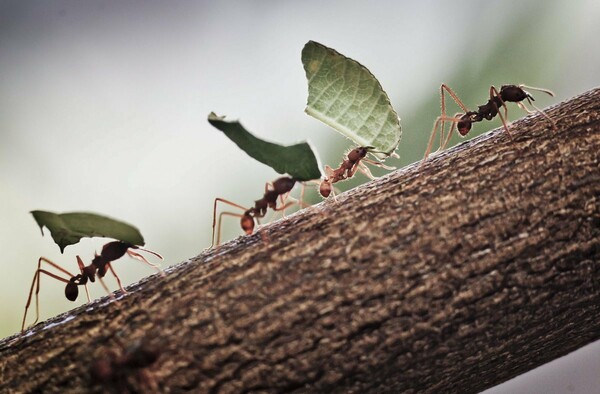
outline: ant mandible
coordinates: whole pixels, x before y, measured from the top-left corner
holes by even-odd
[[[78,265],[80,270],[80,274],[74,275],[59,265],[44,257],[40,257],[38,261],[38,267],[34,275],[26,305],[22,325],[22,330],[24,332],[27,313],[31,300],[34,288],[35,286],[36,310],[36,318],[33,324],[37,323],[39,319],[39,301],[38,297],[40,289],[40,277],[42,273],[55,279],[66,283],[65,290],[65,295],[68,300],[73,301],[77,299],[79,293],[78,286],[84,286],[86,291],[87,298],[89,303],[90,298],[87,286],[88,281],[95,282],[96,275],[106,291],[112,296],[108,288],[102,279],[108,270],[114,275],[122,292],[126,292],[121,283],[120,279],[114,270],[111,263],[120,258],[126,254],[151,266],[161,273],[163,272],[155,265],[151,263],[142,255],[132,250],[133,249],[146,252],[154,255],[162,260],[162,256],[157,253],[123,241],[113,241],[104,245],[100,255],[97,254],[89,265],[85,266],[82,259],[76,255]],[[61,276],[41,268],[42,261],[48,264],[64,274],[71,278],[67,279]]]
[[[436,119],[426,150],[423,161],[425,161],[431,150],[435,136],[441,123],[440,136],[440,146],[438,150],[443,150],[447,145],[452,135],[455,125],[460,136],[465,136],[471,130],[472,124],[484,120],[490,120],[499,114],[504,129],[510,137],[511,135],[506,121],[508,109],[505,102],[514,102],[521,108],[528,113],[534,113],[522,103],[525,99],[536,110],[544,116],[550,122],[555,129],[555,122],[543,111],[535,106],[532,102],[535,99],[524,88],[542,92],[554,97],[554,92],[546,89],[533,87],[522,85],[502,85],[499,92],[494,86],[490,86],[489,95],[489,99],[487,103],[478,107],[477,111],[469,111],[452,89],[443,83],[440,88],[441,100],[441,115]],[[449,94],[455,102],[464,112],[455,114],[454,117],[446,117],[445,92]],[[447,121],[452,122],[448,135],[444,139],[444,126]],[[503,107],[504,117],[500,111],[500,107]]]
[[[221,233],[220,232],[222,216],[226,215],[240,218],[241,227],[248,235],[253,233],[255,224],[258,220],[266,215],[268,208],[278,211],[282,211],[296,202],[284,203],[283,196],[290,192],[295,185],[297,180],[291,177],[286,176],[276,179],[272,184],[266,183],[263,197],[255,202],[253,207],[247,208],[222,198],[216,198],[214,202],[212,233],[212,242],[211,247],[215,246],[215,231],[218,233],[216,246],[220,244]],[[226,211],[219,213],[218,226],[216,220],[217,202],[222,202],[245,211],[241,214]],[[277,208],[277,200],[280,196],[283,205]]]
[[[322,196],[326,198],[330,195],[333,189],[332,184],[348,179],[354,176],[357,171],[359,171],[371,179],[375,179],[369,169],[364,163],[364,162],[390,170],[394,169],[394,168],[386,166],[383,163],[366,158],[367,153],[369,153],[374,147],[359,147],[350,151],[337,169],[334,169],[329,166],[325,166],[325,178],[319,183],[319,191]]]

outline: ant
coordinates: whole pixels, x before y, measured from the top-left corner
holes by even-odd
[[[140,392],[145,392],[154,393],[158,392],[158,386],[153,376],[144,369],[149,367],[157,361],[160,355],[159,349],[155,346],[151,346],[145,339],[140,341],[136,341],[131,345],[126,348],[120,339],[113,338],[119,347],[119,351],[112,349],[104,351],[104,354],[93,362],[90,369],[91,378],[94,383],[100,384],[108,388],[114,388],[116,392],[122,393],[131,392],[138,392],[130,386],[129,378],[132,374],[137,372],[137,377],[140,387]]]
[[[270,184],[266,182],[264,196],[260,199],[255,201],[254,206],[249,209],[237,204],[222,198],[216,198],[214,202],[212,242],[211,247],[215,245],[215,229],[218,234],[216,246],[220,244],[221,233],[220,232],[222,216],[227,215],[241,218],[240,219],[241,228],[249,235],[253,233],[255,225],[255,219],[258,224],[259,218],[263,218],[266,215],[268,208],[278,211],[283,211],[295,202],[291,202],[286,204],[283,196],[289,193],[295,185],[297,180],[291,177],[286,176],[277,179]],[[244,210],[244,214],[239,214],[227,211],[219,213],[218,226],[216,219],[217,202],[225,203],[238,208]],[[282,206],[277,207],[277,199],[281,197]]]
[[[508,109],[505,102],[514,102],[528,114],[533,113],[523,102],[525,100],[549,121],[552,123],[552,127],[555,128],[555,122],[543,111],[535,106],[532,102],[535,99],[524,88],[542,92],[554,97],[554,92],[541,88],[537,88],[524,85],[502,85],[499,91],[493,86],[490,87],[489,94],[489,99],[486,104],[478,106],[477,111],[469,111],[452,89],[443,83],[440,88],[442,114],[436,119],[427,147],[423,160],[424,162],[431,150],[434,138],[441,122],[440,141],[440,148],[437,150],[444,150],[451,138],[455,125],[459,134],[464,137],[471,130],[472,124],[484,120],[490,120],[499,115],[503,125],[504,130],[512,137],[506,122]],[[449,94],[455,102],[464,112],[455,114],[454,117],[447,117],[445,105],[445,91]],[[452,123],[448,134],[444,140],[444,126],[447,121],[453,122]],[[504,117],[500,111],[500,107],[503,107]]]
[[[27,313],[31,300],[34,288],[35,286],[36,310],[36,318],[33,324],[37,323],[39,319],[39,301],[38,296],[40,289],[40,278],[41,274],[45,274],[55,279],[66,283],[65,291],[65,295],[68,300],[73,301],[77,299],[79,293],[78,286],[84,285],[88,301],[90,301],[89,292],[87,286],[88,281],[95,282],[96,274],[100,282],[106,291],[112,296],[108,288],[102,279],[109,270],[115,277],[122,292],[126,292],[121,283],[120,279],[114,270],[111,263],[120,258],[126,254],[151,266],[164,275],[160,269],[154,264],[150,263],[144,256],[132,250],[133,249],[150,253],[162,260],[162,256],[155,252],[141,248],[135,245],[121,241],[113,241],[104,245],[100,254],[96,254],[91,263],[86,267],[81,258],[76,256],[78,265],[81,273],[74,275],[59,265],[44,257],[40,257],[38,261],[38,267],[34,275],[26,305],[22,325],[22,330],[24,332]],[[68,279],[41,268],[42,261],[48,264],[69,277]]]
[[[331,193],[333,188],[332,184],[353,177],[356,172],[359,171],[371,179],[375,179],[368,167],[364,163],[364,162],[384,168],[392,171],[394,168],[386,166],[383,163],[366,158],[367,153],[371,152],[373,147],[368,146],[366,147],[359,147],[351,150],[337,169],[334,169],[329,166],[325,166],[325,178],[320,182],[319,189],[320,194],[326,199]]]

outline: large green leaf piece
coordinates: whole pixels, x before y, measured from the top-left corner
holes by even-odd
[[[386,93],[379,82],[368,69],[356,61],[345,56],[332,49],[313,41],[309,41],[302,50],[302,61],[306,74],[309,92],[306,113],[323,122],[361,146],[371,146],[381,160],[395,152],[401,137],[401,128],[398,115],[394,110]]]
[[[50,232],[52,237],[63,253],[65,247],[79,242],[82,237],[107,237],[139,246],[144,246],[144,240],[138,229],[126,223],[103,216],[91,213],[77,212],[58,214],[51,212],[35,210],[31,213],[43,232],[43,226],[47,227]]]
[[[286,173],[293,178],[299,181],[306,181],[321,178],[319,161],[309,143],[304,142],[289,146],[285,146],[265,141],[256,137],[245,129],[238,121],[225,121],[225,116],[218,116],[214,113],[209,113],[208,120],[210,124],[221,131],[251,157],[271,167],[277,172],[282,174]]]

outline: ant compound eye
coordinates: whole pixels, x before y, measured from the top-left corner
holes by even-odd
[[[78,285],[72,282],[67,283],[67,284],[65,288],[65,295],[67,299],[71,301],[75,301],[77,299],[78,295]]]
[[[247,215],[243,215],[241,221],[241,226],[244,231],[249,235],[252,234],[254,227],[254,220],[251,216]]]

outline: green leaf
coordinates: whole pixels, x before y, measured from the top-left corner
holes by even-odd
[[[211,125],[220,130],[240,148],[253,158],[271,167],[277,172],[281,174],[287,174],[299,181],[306,181],[321,178],[319,161],[309,143],[304,142],[289,146],[285,146],[265,141],[256,137],[249,132],[237,121],[225,121],[223,116],[218,116],[212,112],[208,115],[208,120]]]
[[[43,226],[47,227],[50,232],[52,237],[63,253],[65,247],[79,242],[82,237],[107,237],[139,246],[144,246],[144,240],[138,229],[126,223],[103,216],[91,213],[76,212],[59,214],[51,212],[35,210],[31,213],[43,232]]]
[[[319,43],[310,40],[302,50],[302,60],[308,82],[309,95],[306,109],[306,113],[323,122],[361,146],[372,147],[373,153],[378,152],[377,157],[384,159],[395,152],[401,138],[401,128],[398,115],[394,110],[386,93],[379,82],[368,69],[359,63]]]

